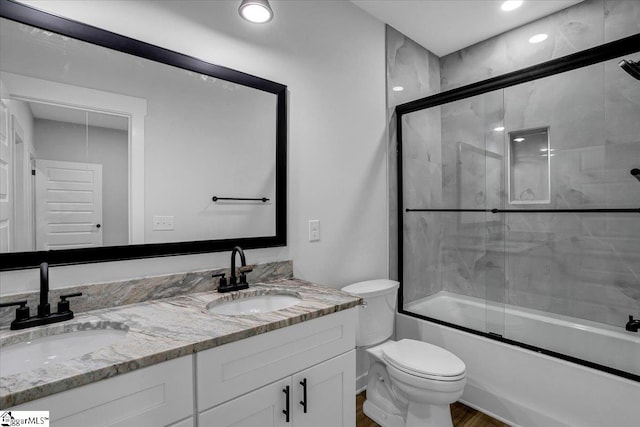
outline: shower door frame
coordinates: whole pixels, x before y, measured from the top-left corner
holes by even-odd
[[[405,208],[403,198],[402,118],[406,114],[494,91],[588,66],[640,51],[640,33],[525,68],[399,105],[395,107],[397,140],[396,154],[397,158],[397,214],[398,220],[397,237],[398,253],[397,276],[400,283],[398,291],[398,313],[439,324],[469,333],[543,354],[635,381],[640,382],[640,375],[635,374],[565,354],[517,341],[489,332],[485,332],[404,310],[403,291],[403,262],[404,258],[403,243],[404,213],[424,211],[433,212],[489,212],[493,213],[512,212],[634,212],[640,213],[640,208],[636,209],[417,209]]]

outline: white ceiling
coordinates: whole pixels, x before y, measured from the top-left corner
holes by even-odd
[[[87,112],[84,110],[59,106],[36,102],[29,103],[34,118],[84,125],[87,120]],[[128,118],[121,116],[102,113],[88,112],[88,120],[90,126],[107,128],[128,131]]]
[[[356,5],[383,22],[388,24],[440,57],[538,19],[575,4],[584,0],[525,0],[521,7],[511,12],[505,12],[500,9],[503,0],[350,0]]]

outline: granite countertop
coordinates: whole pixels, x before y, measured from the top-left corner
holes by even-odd
[[[0,330],[0,347],[25,340],[25,336],[33,338],[79,330],[104,329],[118,329],[128,331],[121,341],[85,355],[33,370],[0,377],[0,408],[4,409],[53,394],[179,357],[295,324],[356,306],[360,298],[333,288],[316,285],[296,279],[284,279],[277,281],[252,285],[249,289],[230,293],[204,292],[81,313],[69,321],[17,331]],[[220,300],[235,299],[241,294],[256,295],[265,293],[297,295],[302,301],[295,306],[268,313],[232,316],[210,314],[206,306]]]

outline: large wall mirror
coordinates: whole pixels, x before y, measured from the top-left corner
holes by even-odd
[[[286,245],[286,86],[65,19],[7,0],[0,1],[0,270],[34,267],[44,260],[56,265],[229,250],[238,243],[246,249]]]

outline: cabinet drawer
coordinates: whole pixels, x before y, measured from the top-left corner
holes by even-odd
[[[50,410],[51,425],[57,427],[115,426],[128,427],[134,425],[138,427],[144,426],[155,427],[169,425],[174,422],[193,415],[193,356],[186,356],[121,375],[26,403],[11,409],[18,410]]]
[[[207,350],[196,354],[197,366],[197,395],[199,412],[205,410],[306,368],[353,349],[355,344],[356,309],[349,309],[343,311]]]

